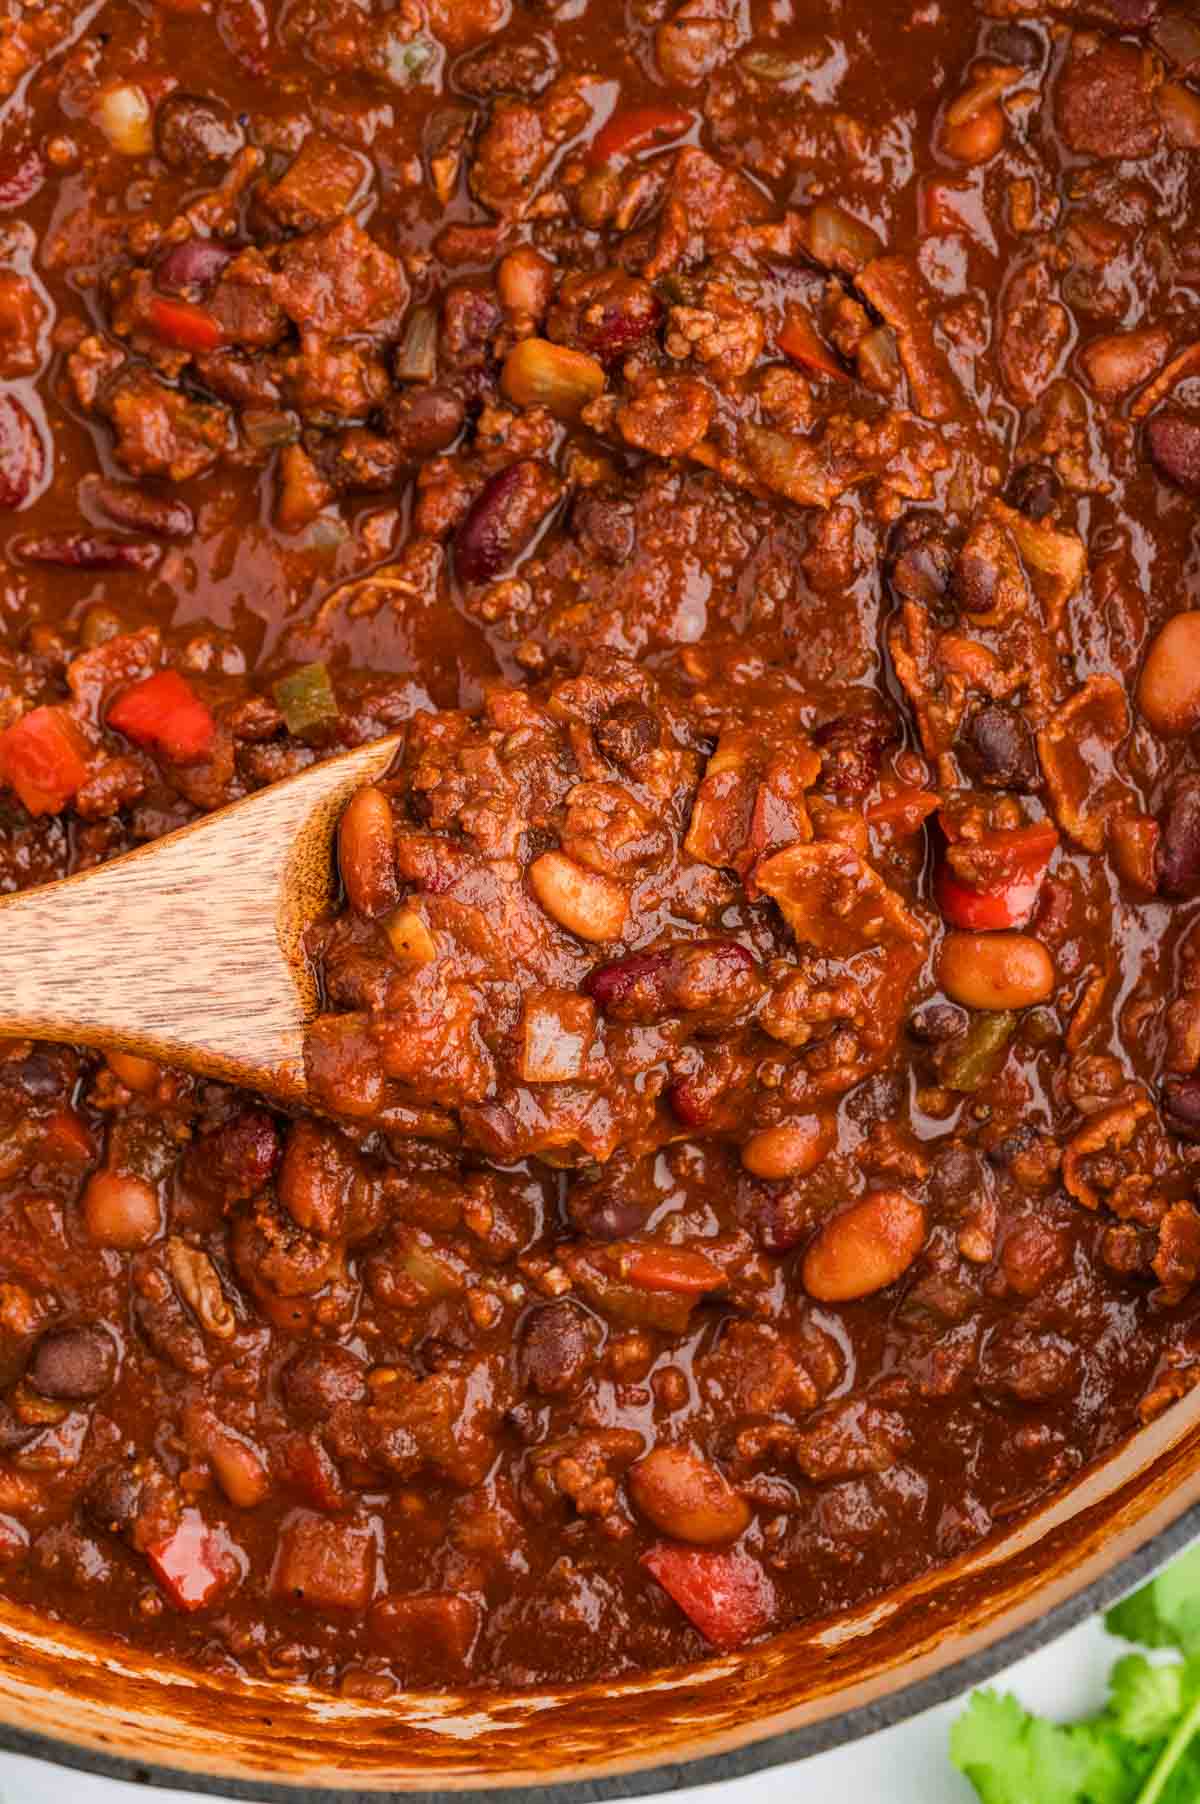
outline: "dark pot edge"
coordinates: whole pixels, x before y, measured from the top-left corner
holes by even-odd
[[[831,1750],[907,1720],[974,1687],[1059,1636],[1140,1583],[1200,1535],[1200,1504],[1196,1504],[1112,1569],[1038,1619],[927,1678],[905,1685],[878,1701],[732,1751],[597,1779],[479,1789],[375,1792],[210,1777],[80,1748],[61,1740],[0,1725],[0,1749],[66,1768],[150,1787],[265,1804],[377,1804],[389,1798],[415,1804],[553,1804],[592,1804],[592,1800],[629,1799],[729,1781]]]

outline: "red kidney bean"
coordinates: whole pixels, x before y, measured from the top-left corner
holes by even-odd
[[[1191,1140],[1200,1140],[1200,1076],[1193,1075],[1185,1077],[1172,1077],[1165,1080],[1163,1087],[1163,1109],[1168,1128],[1181,1137]]]
[[[707,940],[634,954],[593,969],[581,987],[610,1017],[647,1022],[673,1012],[699,1013],[716,1009],[726,1015],[743,1007],[759,993],[756,960],[742,946],[727,940]]]
[[[162,555],[160,547],[143,542],[112,539],[80,533],[21,540],[16,548],[23,561],[89,570],[151,569]]]
[[[212,287],[235,254],[228,246],[206,239],[193,237],[170,248],[157,264],[155,270],[155,285],[165,293],[186,294],[190,291],[204,292]]]
[[[1147,443],[1151,458],[1160,475],[1190,495],[1200,495],[1200,422],[1176,413],[1166,412],[1151,419],[1146,429]]]
[[[1162,818],[1159,851],[1160,884],[1163,893],[1171,897],[1185,895],[1200,879],[1200,775],[1179,778],[1171,789]]]
[[[117,1350],[111,1335],[103,1326],[92,1324],[53,1329],[42,1335],[35,1347],[27,1369],[28,1381],[40,1395],[56,1401],[89,1401],[98,1397],[111,1386],[117,1363]]]
[[[534,459],[523,459],[490,477],[459,526],[454,541],[455,570],[460,581],[467,584],[486,582],[499,575],[529,543],[543,519],[558,499],[559,485],[552,472]]]
[[[36,148],[27,147],[0,161],[0,212],[13,211],[27,204],[42,187],[46,178],[46,165]]]
[[[672,1080],[666,1087],[665,1098],[673,1113],[683,1126],[699,1130],[706,1126],[713,1114],[713,1102],[693,1078],[681,1077]]]
[[[185,539],[193,534],[196,525],[192,511],[186,503],[166,495],[150,494],[135,484],[91,476],[80,485],[79,498],[85,509],[93,509],[113,524],[128,530],[148,533],[171,539]]]
[[[20,402],[10,395],[0,395],[0,511],[13,511],[23,506],[42,477],[45,464],[45,454],[41,439],[30,415]]]

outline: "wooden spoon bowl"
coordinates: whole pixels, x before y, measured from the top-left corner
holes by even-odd
[[[332,841],[339,813],[353,791],[385,773],[402,741],[391,735],[321,763],[109,863],[0,901],[0,1036],[41,1038],[126,1051],[253,1089],[293,1104],[306,1100],[303,1033],[318,1008],[317,983],[304,952],[304,931],[331,905],[336,883]]]

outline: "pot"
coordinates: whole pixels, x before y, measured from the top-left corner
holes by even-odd
[[[625,1681],[518,1693],[402,1694],[382,1704],[325,1696],[302,1687],[200,1673],[132,1654],[117,1644],[49,1623],[11,1605],[0,1605],[0,1746],[120,1778],[254,1799],[348,1804],[348,1794],[379,1792],[421,1798],[537,1787],[537,1804],[644,1795],[743,1775],[856,1739],[975,1685],[1140,1581],[1200,1530],[1200,1389],[1079,1476],[1033,1514],[947,1566],[852,1613],[795,1628],[744,1652]]]

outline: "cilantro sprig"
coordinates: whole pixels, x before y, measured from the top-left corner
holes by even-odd
[[[1196,1804],[1200,1797],[1200,1545],[1178,1559],[1160,1575],[1107,1613],[1106,1626],[1112,1634],[1152,1650],[1172,1650],[1180,1657],[1167,1661],[1140,1653],[1123,1656],[1113,1667],[1105,1709],[1081,1721],[1059,1724],[1026,1711],[1016,1698],[989,1690],[977,1692],[951,1731],[951,1757],[972,1783],[982,1804]]]

